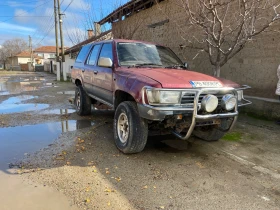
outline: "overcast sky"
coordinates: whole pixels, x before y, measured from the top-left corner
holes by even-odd
[[[0,46],[6,39],[17,38],[22,38],[28,41],[28,35],[32,36],[33,43],[34,45],[38,44],[45,45],[55,45],[53,7],[53,0],[0,0]],[[61,4],[61,10],[65,15],[63,19],[65,45],[69,46],[73,45],[69,38],[69,37],[74,37],[74,33],[79,33],[84,35],[86,29],[90,27],[90,23],[101,19],[122,4],[128,2],[128,0],[60,0]]]

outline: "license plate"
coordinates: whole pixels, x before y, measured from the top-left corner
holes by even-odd
[[[190,81],[190,83],[192,86],[193,87],[199,88],[202,87],[222,87],[222,84],[220,82],[216,81]]]

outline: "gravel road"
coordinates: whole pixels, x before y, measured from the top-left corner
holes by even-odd
[[[0,149],[0,173],[9,174],[29,186],[40,186],[48,188],[63,197],[63,205],[57,209],[79,208],[84,209],[105,209],[128,210],[137,209],[141,210],[164,209],[176,210],[193,209],[280,209],[280,127],[272,122],[241,115],[233,131],[222,140],[209,143],[192,137],[191,143],[180,141],[172,136],[163,136],[149,137],[148,144],[142,153],[130,155],[124,155],[115,148],[113,137],[113,110],[93,110],[91,116],[81,117],[76,114],[68,100],[73,97],[74,85],[69,82],[56,82],[54,75],[43,73],[22,73],[0,72],[0,148],[2,143],[3,151]],[[51,204],[57,202],[43,194],[39,194],[43,200]],[[3,189],[0,193],[0,201],[5,193]],[[22,110],[18,114],[13,111],[14,105],[16,110]],[[10,194],[19,190],[10,188]],[[19,85],[19,90],[13,87]]]

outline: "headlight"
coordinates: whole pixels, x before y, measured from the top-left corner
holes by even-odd
[[[221,104],[222,108],[228,111],[230,111],[234,109],[236,105],[237,101],[236,97],[234,95],[230,94],[225,94],[227,95],[224,95],[221,101]]]
[[[217,108],[218,104],[218,98],[216,96],[208,94],[209,95],[204,96],[201,102],[201,108],[205,111],[210,113],[214,111]]]
[[[238,101],[242,101],[243,97],[243,90],[237,90],[238,97]]]
[[[178,104],[180,100],[181,92],[179,91],[165,91],[157,90],[147,89],[147,97],[150,105],[151,104]]]

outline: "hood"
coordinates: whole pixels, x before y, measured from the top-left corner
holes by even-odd
[[[210,82],[208,81],[215,82],[220,82],[223,88],[224,87],[239,87],[239,85],[231,81],[220,78],[215,77],[200,73],[192,71],[184,70],[171,69],[153,68],[130,68],[129,71],[133,72],[136,74],[140,74],[147,77],[159,82],[162,86],[162,88],[194,88],[192,87],[191,82],[201,81]]]

